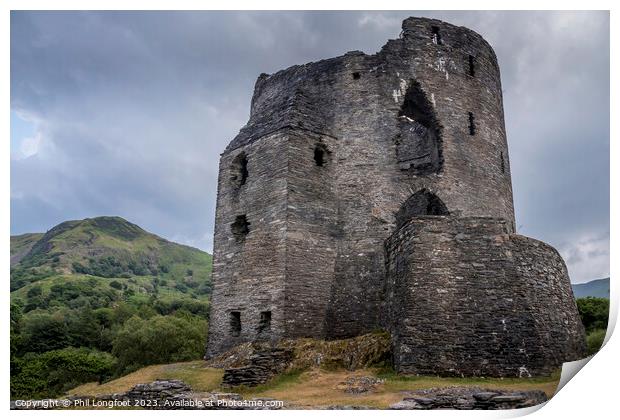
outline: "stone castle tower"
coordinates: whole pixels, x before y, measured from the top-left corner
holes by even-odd
[[[334,339],[354,336],[382,328],[392,333],[394,363],[399,372],[463,375],[513,376],[548,373],[565,361],[577,359],[585,354],[584,333],[575,305],[565,263],[551,246],[516,234],[510,172],[499,69],[494,51],[482,37],[471,30],[430,19],[406,18],[399,39],[389,41],[375,56],[353,51],[343,56],[298,66],[257,78],[249,121],[221,155],[214,239],[213,290],[207,357],[248,341],[303,337]]]

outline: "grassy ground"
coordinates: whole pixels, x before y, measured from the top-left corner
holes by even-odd
[[[344,405],[360,405],[381,408],[386,408],[390,405],[402,400],[405,392],[428,388],[455,386],[477,386],[483,388],[489,388],[511,390],[543,390],[550,398],[556,390],[559,379],[559,374],[546,378],[522,378],[500,379],[472,378],[444,378],[424,376],[404,376],[393,374],[385,374],[376,369],[365,369],[352,372],[343,370],[333,371],[314,370],[308,372],[283,375],[275,379],[270,383],[251,389],[237,389],[245,398],[258,397],[269,397],[284,400],[299,408],[315,406]],[[337,389],[338,385],[350,376],[373,376],[385,379],[384,384],[378,386],[376,392],[358,395],[349,394]]]
[[[206,367],[204,361],[187,362],[163,365],[157,365],[149,366],[115,380],[103,384],[89,383],[81,385],[68,392],[68,395],[86,395],[90,396],[104,394],[122,393],[127,391],[137,384],[150,382],[160,379],[177,379],[182,380],[191,386],[194,391],[201,392],[207,392],[218,389],[222,379],[223,374],[223,370]]]
[[[360,405],[380,408],[384,408],[403,399],[407,391],[413,391],[426,388],[457,386],[474,386],[485,388],[512,390],[543,390],[549,398],[555,393],[559,379],[559,372],[551,377],[537,378],[513,378],[507,379],[485,378],[444,378],[424,376],[403,376],[377,369],[361,369],[353,372],[344,370],[327,371],[316,369],[304,372],[292,372],[278,376],[268,383],[254,388],[239,387],[222,391],[241,393],[244,398],[267,397],[283,400],[296,407],[303,408],[336,405]],[[126,376],[102,385],[94,383],[83,385],[69,392],[69,395],[89,395],[117,393],[128,391],[134,384],[150,382],[159,379],[179,379],[185,381],[197,392],[208,392],[219,389],[223,370],[206,367],[205,363],[200,361],[150,366]],[[347,394],[337,386],[351,376],[372,376],[382,378],[385,382],[377,388],[375,392],[358,395]]]

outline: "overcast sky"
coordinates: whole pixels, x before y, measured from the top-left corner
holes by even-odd
[[[11,12],[11,233],[42,232],[65,220],[117,214],[163,237],[211,251],[219,154],[247,121],[254,82],[261,72],[270,73],[294,65],[340,55],[355,49],[375,54],[388,39],[398,38],[402,19],[408,16],[428,16],[469,27],[484,36],[494,48],[500,63],[518,231],[554,245],[567,261],[573,283],[609,276],[609,17],[608,12],[409,12]]]

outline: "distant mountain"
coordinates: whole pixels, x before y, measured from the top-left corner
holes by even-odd
[[[166,363],[200,358],[204,351],[208,321],[212,257],[201,250],[165,240],[119,217],[98,217],[64,222],[43,233],[27,234],[11,237],[10,298],[11,398],[39,398],[61,395],[66,389],[81,383],[101,380],[129,372],[147,364]]]
[[[211,256],[201,250],[169,241],[150,233],[120,217],[97,217],[82,220],[66,221],[54,227],[44,234],[36,233],[11,237],[11,291],[27,290],[29,285],[45,281],[49,282],[60,276],[73,277],[86,275],[104,279],[114,279],[126,285],[123,289],[135,289],[136,293],[152,294],[151,287],[140,284],[156,278],[164,281],[165,286],[183,294],[189,289],[202,289],[193,291],[201,295],[210,291]]]
[[[592,297],[609,298],[609,284],[610,278],[604,278],[590,281],[590,282],[572,285],[573,291],[575,298],[580,298],[590,296]]]

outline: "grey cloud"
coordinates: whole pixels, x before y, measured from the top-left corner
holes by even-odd
[[[477,30],[494,46],[501,66],[517,219],[521,233],[550,242],[566,257],[574,282],[609,274],[609,13],[603,12],[422,12],[11,12],[11,108],[36,120],[41,141],[37,155],[11,161],[11,233],[45,230],[66,219],[111,214],[123,216],[165,237],[210,250],[219,154],[247,120],[254,81],[261,72],[271,73],[289,66],[343,54],[353,49],[376,53],[387,39],[399,36],[401,19],[412,14],[434,17]]]

